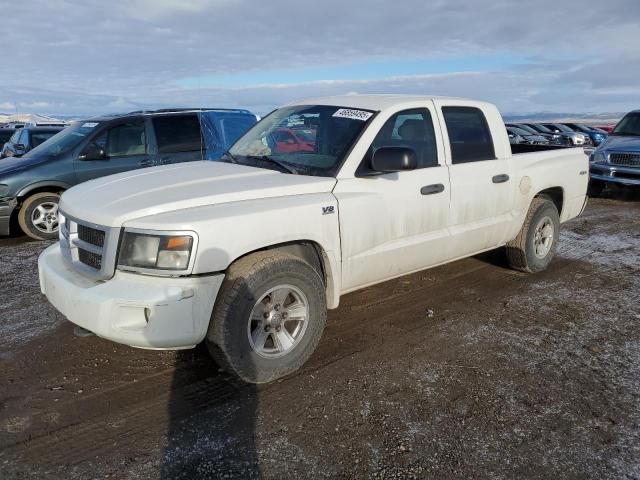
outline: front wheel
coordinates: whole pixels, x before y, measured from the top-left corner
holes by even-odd
[[[219,365],[249,383],[266,383],[284,376],[300,368],[314,351],[321,337],[326,320],[326,303],[324,283],[319,273],[305,261],[292,255],[276,251],[265,251],[246,256],[230,266],[215,304],[206,339],[207,348]]]
[[[532,273],[545,270],[556,253],[559,236],[559,214],[555,204],[547,197],[535,197],[532,202],[524,223],[517,237],[507,244],[506,248],[508,260],[512,268],[526,272]]]
[[[58,238],[58,209],[59,197],[58,193],[44,192],[29,196],[23,203],[18,213],[18,221],[19,225],[25,234],[34,239],[39,240],[54,240]]]

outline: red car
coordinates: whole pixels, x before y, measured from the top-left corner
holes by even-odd
[[[595,126],[593,127],[604,131],[610,134],[613,129],[616,126],[614,125],[608,125],[604,126]]]
[[[315,152],[315,131],[308,129],[299,129],[280,128],[273,133],[276,153],[307,152]]]

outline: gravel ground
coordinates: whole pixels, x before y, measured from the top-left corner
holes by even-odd
[[[319,349],[301,372],[273,384],[258,387],[242,385],[220,371],[202,348],[184,352],[153,352],[136,350],[94,337],[75,338],[72,327],[39,295],[36,261],[43,244],[22,239],[0,239],[0,273],[3,279],[0,307],[0,478],[94,479],[293,478],[640,478],[640,193],[625,190],[609,192],[606,198],[592,199],[584,215],[563,227],[560,253],[546,272],[531,276],[509,270],[500,250],[392,281],[346,296],[338,310],[332,311]]]

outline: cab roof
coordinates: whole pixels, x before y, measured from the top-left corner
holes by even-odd
[[[302,101],[288,103],[290,106],[297,105],[325,105],[364,109],[378,111],[404,104],[409,104],[419,102],[424,102],[434,100],[464,100],[473,101],[465,98],[438,96],[421,95],[375,94],[371,94],[363,95],[358,94],[354,95],[340,95],[306,99]]]

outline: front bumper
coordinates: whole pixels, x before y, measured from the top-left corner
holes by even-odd
[[[592,163],[590,166],[590,179],[621,184],[629,186],[640,186],[640,168],[628,167],[598,163]]]
[[[11,219],[14,211],[17,205],[17,200],[14,198],[10,198],[6,199],[0,199],[0,235],[6,236],[10,234]]]
[[[150,276],[117,271],[113,278],[107,281],[94,281],[83,276],[68,265],[60,250],[59,243],[46,249],[40,256],[38,261],[41,291],[56,309],[72,322],[106,339],[135,347],[151,349],[178,349],[194,347],[205,338],[216,296],[224,278],[222,274],[208,276],[175,278]]]

